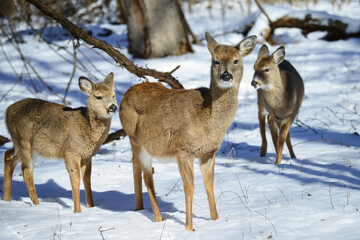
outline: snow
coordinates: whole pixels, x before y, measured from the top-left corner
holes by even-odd
[[[355,38],[330,42],[321,41],[321,33],[314,33],[306,38],[297,30],[282,29],[276,36],[285,43],[286,57],[298,70],[305,82],[305,97],[299,114],[290,131],[297,159],[291,159],[285,146],[281,165],[275,165],[275,151],[268,131],[268,152],[266,157],[259,157],[261,141],[257,116],[257,106],[256,91],[251,85],[254,63],[261,44],[244,60],[244,75],[240,86],[238,111],[216,156],[214,188],[219,217],[216,221],[210,220],[208,203],[199,167],[195,165],[195,189],[193,205],[194,232],[185,231],[185,200],[182,184],[176,163],[153,162],[156,193],[163,222],[155,223],[148,195],[144,186],[144,210],[135,211],[131,158],[132,154],[128,138],[104,145],[93,158],[92,187],[95,207],[86,209],[84,189],[81,183],[81,198],[82,212],[74,215],[70,182],[63,161],[54,161],[40,158],[36,161],[34,178],[40,205],[32,204],[22,177],[20,165],[16,168],[13,176],[12,201],[8,202],[0,200],[0,239],[207,239],[358,239],[360,232],[360,135],[360,39]],[[22,82],[18,80],[2,51],[0,55],[0,135],[9,137],[4,120],[6,107],[26,97],[37,97],[51,101],[60,102],[59,98],[50,93],[33,73],[31,79],[40,92],[35,92],[19,55],[5,38],[1,37],[1,44],[18,76],[22,75]],[[22,51],[39,73],[54,90],[63,96],[72,71],[72,45],[66,37],[53,37],[53,43],[63,47],[57,54],[45,44],[32,35],[24,34],[25,43],[19,45]],[[110,72],[114,72],[118,103],[129,87],[139,82],[138,78],[119,67],[106,54],[92,50],[84,44],[78,49],[77,56],[80,64],[73,80],[67,100],[71,107],[84,106],[86,97],[78,88],[77,78],[83,75],[100,82]],[[133,59],[136,64],[165,71],[181,66],[174,74],[187,89],[210,85],[210,55],[205,45],[193,45],[195,53],[150,60]],[[232,31],[242,22],[236,7],[227,10],[223,19],[219,6],[213,5],[211,17],[205,6],[198,5],[192,14],[185,12],[190,25],[197,36],[203,38],[205,30],[215,34]],[[123,53],[132,58],[127,52],[126,26],[105,24],[86,26],[96,37],[103,27],[115,33],[101,38],[113,45],[122,47]],[[340,16],[342,20],[349,18],[358,19],[359,3],[343,4],[341,9],[333,7],[325,1],[320,1],[315,10],[327,11]],[[244,37],[236,32],[215,37],[219,43],[236,44]],[[252,34],[259,35],[267,24],[260,13],[253,13],[252,17],[257,20]],[[113,117],[111,132],[122,128],[117,114]],[[12,147],[12,142],[0,147],[0,159],[4,157],[4,152]],[[0,170],[0,191],[2,192],[3,174]],[[283,11],[283,7],[274,6],[274,13]],[[271,53],[279,46],[269,46]],[[1,160],[0,169],[5,165]]]

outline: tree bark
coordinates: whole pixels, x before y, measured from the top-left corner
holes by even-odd
[[[155,78],[170,85],[173,89],[182,89],[184,88],[177,79],[172,76],[173,71],[167,72],[160,72],[153,69],[139,67],[136,65],[124,55],[105,42],[93,37],[89,34],[82,28],[76,26],[62,15],[51,8],[51,6],[45,5],[42,1],[36,0],[25,0],[28,2],[36,6],[41,12],[57,21],[74,36],[83,40],[89,44],[94,46],[104,51],[114,59],[121,66],[126,68],[130,72],[141,78],[146,78],[146,76],[150,76]]]
[[[188,32],[186,24],[184,24],[184,16],[180,6],[177,2],[177,0],[125,0],[125,5],[127,20],[127,24],[129,44],[129,52],[133,54],[135,57],[146,58],[150,58],[163,57],[169,55],[178,55],[185,54],[189,52],[193,52],[188,36]]]

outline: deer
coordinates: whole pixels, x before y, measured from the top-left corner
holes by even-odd
[[[142,174],[149,196],[156,223],[162,221],[158,206],[154,187],[152,163],[153,158],[160,160],[176,161],[182,178],[185,196],[186,208],[186,215],[185,230],[193,230],[192,206],[194,190],[194,164],[195,158],[199,159],[199,163],[208,200],[211,220],[218,219],[214,194],[214,173],[215,155],[228,129],[234,118],[238,105],[238,92],[243,73],[243,58],[252,52],[256,44],[256,36],[249,36],[235,46],[224,45],[218,44],[210,34],[206,33],[207,48],[212,55],[210,88],[188,89],[169,89],[159,83],[144,82],[133,86],[125,93],[121,102],[119,114],[122,125],[129,138],[133,154],[132,160],[136,211],[143,209],[142,183]]]
[[[37,154],[48,159],[63,159],[70,178],[75,213],[81,212],[80,199],[80,173],[81,171],[86,197],[86,207],[94,207],[91,188],[91,167],[92,157],[99,151],[100,147],[106,138],[110,129],[111,119],[118,107],[117,101],[115,97],[114,86],[114,75],[111,73],[106,76],[104,81],[96,84],[82,75],[79,79],[79,85],[80,89],[87,97],[87,107],[72,108],[59,104],[39,99],[29,98],[18,101],[9,106],[6,111],[6,124],[14,146],[12,149],[6,151],[4,158],[4,163],[3,201],[11,201],[11,194],[12,176],[16,166],[20,161],[24,181],[28,190],[30,198],[34,205],[38,205],[39,203],[33,179],[33,170]]]
[[[289,130],[295,118],[298,113],[304,97],[304,84],[300,75],[290,62],[285,59],[285,48],[281,46],[270,55],[268,47],[264,44],[259,50],[257,59],[254,65],[255,72],[251,84],[257,91],[258,107],[258,117],[262,142],[260,152],[260,156],[266,156],[267,149],[267,145],[265,123],[267,115],[268,122],[272,138],[276,153],[276,159],[275,164],[281,164],[283,148],[285,141],[289,150],[291,158],[296,158],[291,142]]]

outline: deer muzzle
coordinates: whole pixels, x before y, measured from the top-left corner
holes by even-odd
[[[227,71],[223,72],[220,76],[220,79],[225,82],[228,82],[232,80],[233,78],[232,74],[231,74]]]
[[[117,110],[117,106],[114,104],[112,104],[108,109],[108,113],[112,115],[115,114],[116,110]]]
[[[254,78],[251,83],[251,87],[252,85],[255,89],[259,89],[260,87],[260,85]]]

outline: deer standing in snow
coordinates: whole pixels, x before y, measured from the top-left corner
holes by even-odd
[[[281,164],[284,141],[286,143],[292,158],[296,158],[291,143],[289,131],[290,127],[299,111],[304,95],[304,84],[302,78],[293,66],[285,59],[285,49],[282,45],[270,56],[268,46],[263,45],[259,51],[257,59],[254,66],[255,73],[251,84],[257,89],[258,103],[258,116],[262,141],[260,156],[266,156],[267,144],[265,129],[265,117],[267,116],[271,134],[276,153],[276,164]]]
[[[142,174],[148,191],[156,222],[162,221],[156,198],[152,173],[152,158],[163,159],[173,159],[177,161],[180,173],[183,181],[186,204],[186,217],[185,230],[193,230],[192,204],[194,189],[194,159],[198,157],[209,204],[211,219],[214,220],[218,218],[213,188],[215,155],[221,143],[228,128],[232,122],[238,107],[238,91],[243,72],[243,57],[251,53],[256,44],[256,36],[251,36],[242,40],[237,46],[219,45],[210,34],[206,33],[207,46],[212,56],[210,90],[205,88],[188,90],[183,89],[179,90],[168,89],[159,83],[144,83],[132,86],[125,94],[120,105],[120,118],[124,129],[130,138],[133,154],[133,170],[136,210],[143,209],[142,182]]]
[[[28,190],[31,199],[34,204],[39,204],[33,178],[33,169],[35,161],[35,154],[48,158],[64,159],[66,168],[69,174],[72,188],[72,193],[74,204],[74,212],[81,212],[80,199],[80,171],[81,171],[85,190],[87,207],[94,207],[91,189],[91,159],[98,151],[108,134],[112,117],[117,109],[117,102],[115,97],[114,86],[113,73],[110,73],[103,82],[96,84],[84,77],[79,77],[79,86],[82,92],[88,96],[87,101],[87,108],[83,107],[75,109],[58,104],[37,99],[24,99],[9,106],[6,111],[6,123],[15,147],[5,152],[5,160],[3,190],[3,200],[10,201],[11,193],[12,175],[16,166],[20,161],[24,180]]]

